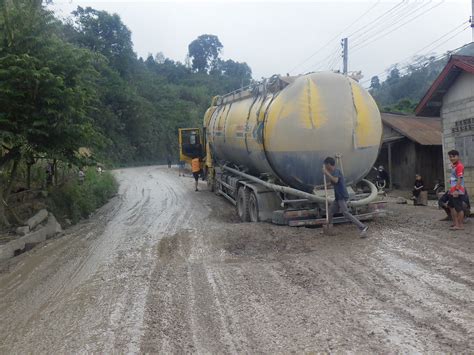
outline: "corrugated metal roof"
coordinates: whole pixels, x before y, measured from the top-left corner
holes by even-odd
[[[381,117],[384,124],[385,124],[411,140],[423,145],[442,145],[442,136],[441,119],[438,117],[422,117],[410,116],[386,113],[381,113]]]
[[[433,83],[419,103],[415,110],[417,116],[439,116],[443,97],[444,95],[454,82],[462,71],[474,73],[474,56],[452,55],[445,67]]]

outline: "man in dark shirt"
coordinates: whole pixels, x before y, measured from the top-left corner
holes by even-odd
[[[347,202],[349,198],[349,195],[345,186],[343,173],[338,169],[336,167],[335,159],[328,157],[324,161],[323,171],[334,187],[335,199],[330,205],[328,213],[329,224],[332,225],[333,215],[338,212],[342,213],[346,219],[353,222],[359,229],[363,238],[366,234],[369,227],[362,223],[350,213],[347,206]]]

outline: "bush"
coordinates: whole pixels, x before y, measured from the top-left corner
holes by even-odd
[[[100,175],[95,170],[90,170],[86,172],[85,180],[83,184],[79,184],[77,180],[70,181],[61,186],[53,188],[50,194],[49,201],[49,208],[59,219],[63,220],[67,218],[76,223],[82,218],[88,218],[90,214],[103,205],[112,197],[117,193],[118,188],[118,184],[113,176],[110,172],[105,172]]]

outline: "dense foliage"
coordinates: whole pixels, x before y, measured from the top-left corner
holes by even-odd
[[[117,165],[141,164],[164,161],[168,156],[175,160],[177,152],[177,127],[200,126],[203,115],[213,96],[231,91],[250,83],[251,71],[247,64],[219,58],[223,46],[215,35],[202,35],[189,45],[190,66],[165,58],[162,53],[143,59],[134,54],[130,31],[117,15],[88,8],[78,8],[66,22],[60,22],[41,0],[1,0],[0,5],[0,222],[6,224],[2,202],[10,192],[18,170],[27,164],[28,170],[38,161],[52,161],[55,167],[58,163],[80,165],[85,164],[84,157],[77,153],[85,146],[94,154],[86,159]]]
[[[377,75],[370,79],[370,91],[376,101],[381,109],[386,112],[395,112],[412,114],[417,105],[420,100],[443,69],[452,54],[474,56],[474,44],[470,43],[440,56],[417,56],[412,59],[409,65],[404,66],[397,64],[390,67],[386,78],[382,83]]]
[[[66,219],[70,219],[72,223],[76,223],[82,218],[86,218],[98,208],[106,203],[111,197],[117,193],[118,187],[117,183],[113,176],[110,172],[105,172],[100,175],[96,173],[95,169],[90,169],[86,174],[84,181],[81,185],[76,179],[70,180],[64,184],[53,189],[52,190],[47,202],[48,207],[62,222]]]

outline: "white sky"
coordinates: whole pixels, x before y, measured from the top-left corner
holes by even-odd
[[[211,2],[187,1],[166,2],[157,0],[139,1],[104,1],[63,0],[56,1],[53,7],[60,16],[66,16],[78,6],[93,8],[119,14],[132,33],[135,50],[139,56],[145,57],[150,53],[163,52],[166,57],[183,62],[190,42],[202,34],[213,34],[218,36],[224,47],[223,58],[247,63],[252,68],[254,78],[268,77],[274,74],[297,73],[342,67],[342,60],[336,56],[340,49],[340,37],[349,36],[349,71],[362,70],[365,80],[384,71],[392,64],[403,61],[415,54],[440,53],[456,48],[471,41],[471,31],[467,22],[471,13],[471,0],[408,0],[388,1],[384,0],[360,1],[261,1],[257,2],[224,0]],[[378,18],[390,9],[394,10],[382,18]],[[356,44],[365,46],[357,49]],[[302,62],[314,54],[308,61]],[[429,45],[441,37],[439,41]]]

